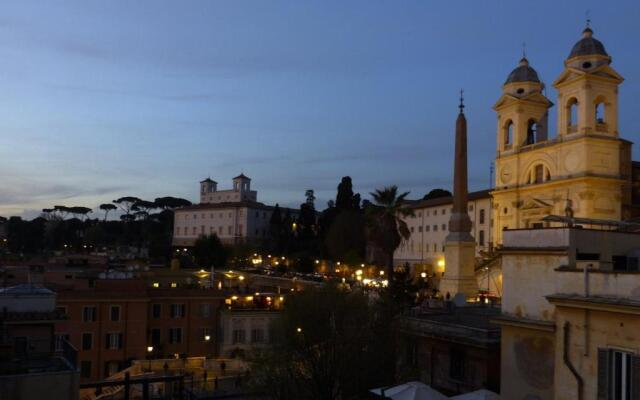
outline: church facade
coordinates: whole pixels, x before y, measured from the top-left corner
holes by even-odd
[[[503,87],[501,96],[494,106],[498,116],[495,188],[492,193],[494,222],[492,235],[496,244],[502,244],[502,234],[505,229],[548,227],[551,223],[542,220],[547,214],[619,221],[635,216],[638,202],[634,195],[633,163],[631,159],[631,143],[621,137],[618,127],[618,88],[624,78],[611,66],[612,58],[607,53],[602,43],[593,37],[593,31],[587,27],[564,63],[564,69],[553,84],[558,93],[557,103],[558,109],[557,134],[553,139],[548,136],[548,110],[554,105],[544,94],[544,85],[525,57],[509,75]]]

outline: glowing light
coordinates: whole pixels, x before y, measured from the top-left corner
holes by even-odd
[[[200,273],[205,273],[206,272],[203,268],[202,270],[201,268]]]
[[[319,260],[315,260],[315,263],[318,264],[319,264],[320,261]]]
[[[234,296],[231,297],[232,300],[237,300],[238,298],[238,297],[234,295]]]
[[[439,268],[440,267],[444,267],[445,265],[445,263],[444,259],[440,259],[442,260],[438,260],[437,264]]]
[[[387,287],[388,285],[388,280],[384,280],[381,282],[383,287]]]
[[[364,273],[363,272],[362,270],[358,270],[354,273],[358,276],[360,276]]]
[[[222,283],[220,280],[218,283],[218,289],[221,290],[222,288]]]
[[[260,294],[261,293],[257,292],[256,291],[255,296],[260,296]]]
[[[361,267],[364,268],[365,266],[365,264],[361,264]]]
[[[245,279],[243,275],[241,275],[237,278],[241,281],[243,281]]]
[[[267,297],[266,298],[267,302],[271,302],[272,300],[273,299],[269,296]]]
[[[342,281],[343,285],[346,281],[346,280],[343,276]]]
[[[154,347],[152,346],[148,346],[147,348],[147,352],[152,352],[154,349]]]
[[[427,273],[425,272],[421,272],[421,275],[420,273],[421,278],[425,278],[427,277]]]
[[[336,269],[335,272],[338,273],[340,272],[340,269]]]
[[[379,275],[382,276],[384,276],[385,272],[386,271],[381,270],[380,272],[379,270]]]
[[[210,341],[211,338],[210,335],[205,335],[204,338],[205,341]]]
[[[283,260],[285,260],[285,257],[283,256],[280,258]]]
[[[155,288],[159,288],[160,286],[159,282],[155,282],[151,285]]]
[[[284,301],[284,297],[282,296],[280,296],[279,299],[280,301]]]
[[[340,265],[341,265],[340,261],[339,261],[335,264]]]
[[[366,278],[362,280],[363,284],[368,285],[372,282],[371,279],[368,279]]]
[[[355,278],[359,281],[362,281],[362,276],[358,276]]]
[[[290,291],[292,292],[296,289],[293,288],[291,288]]]
[[[246,299],[248,301],[252,301],[253,300],[253,296],[247,296]]]
[[[185,252],[189,250],[187,248],[183,248],[183,252],[184,250]]]
[[[296,327],[296,331],[299,333],[303,332],[302,331],[302,328],[298,327],[297,329]]]
[[[172,282],[171,284],[171,288],[177,288],[178,285],[176,284],[178,283]]]

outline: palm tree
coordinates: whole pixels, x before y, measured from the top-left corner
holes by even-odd
[[[373,203],[368,206],[366,210],[367,220],[367,229],[370,240],[381,250],[385,257],[386,261],[386,274],[389,280],[393,278],[393,255],[403,239],[407,239],[410,235],[407,225],[403,218],[404,217],[413,215],[413,210],[405,205],[405,199],[409,192],[404,192],[398,196],[398,187],[395,185],[376,190],[371,195],[373,199]]]

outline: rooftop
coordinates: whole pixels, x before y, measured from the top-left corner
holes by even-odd
[[[448,309],[434,309],[426,313],[420,313],[412,315],[405,315],[399,318],[401,331],[414,335],[464,343],[483,347],[498,344],[500,340],[500,327],[491,321],[500,314],[500,308],[487,306],[466,306],[464,307],[455,307]]]

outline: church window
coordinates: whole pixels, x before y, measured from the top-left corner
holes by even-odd
[[[578,100],[575,98],[571,98],[568,102],[566,107],[567,119],[567,125],[569,128],[569,133],[575,132],[578,119]]]
[[[526,145],[530,145],[536,143],[536,138],[538,127],[537,123],[534,119],[530,119],[528,122],[527,133],[526,141]]]
[[[582,66],[584,69],[588,69],[591,68],[592,64],[592,63],[587,61],[582,64]]]
[[[595,104],[595,113],[596,123],[599,124],[604,124],[605,122],[605,105],[604,101],[600,101]]]
[[[508,120],[505,125],[504,130],[504,142],[505,146],[508,146],[512,144],[513,140],[513,131],[514,129],[512,120]]]
[[[523,94],[525,92],[524,88],[518,88],[517,91],[518,94]]]
[[[549,169],[542,164],[537,164],[530,170],[528,179],[527,183],[532,184],[537,184],[545,182],[550,180],[550,173]]]
[[[540,164],[535,167],[534,183],[542,183],[543,181],[544,176],[543,174],[544,170],[543,165]]]
[[[479,212],[479,222],[480,224],[484,224],[485,222],[485,210],[483,209],[482,208]]]

